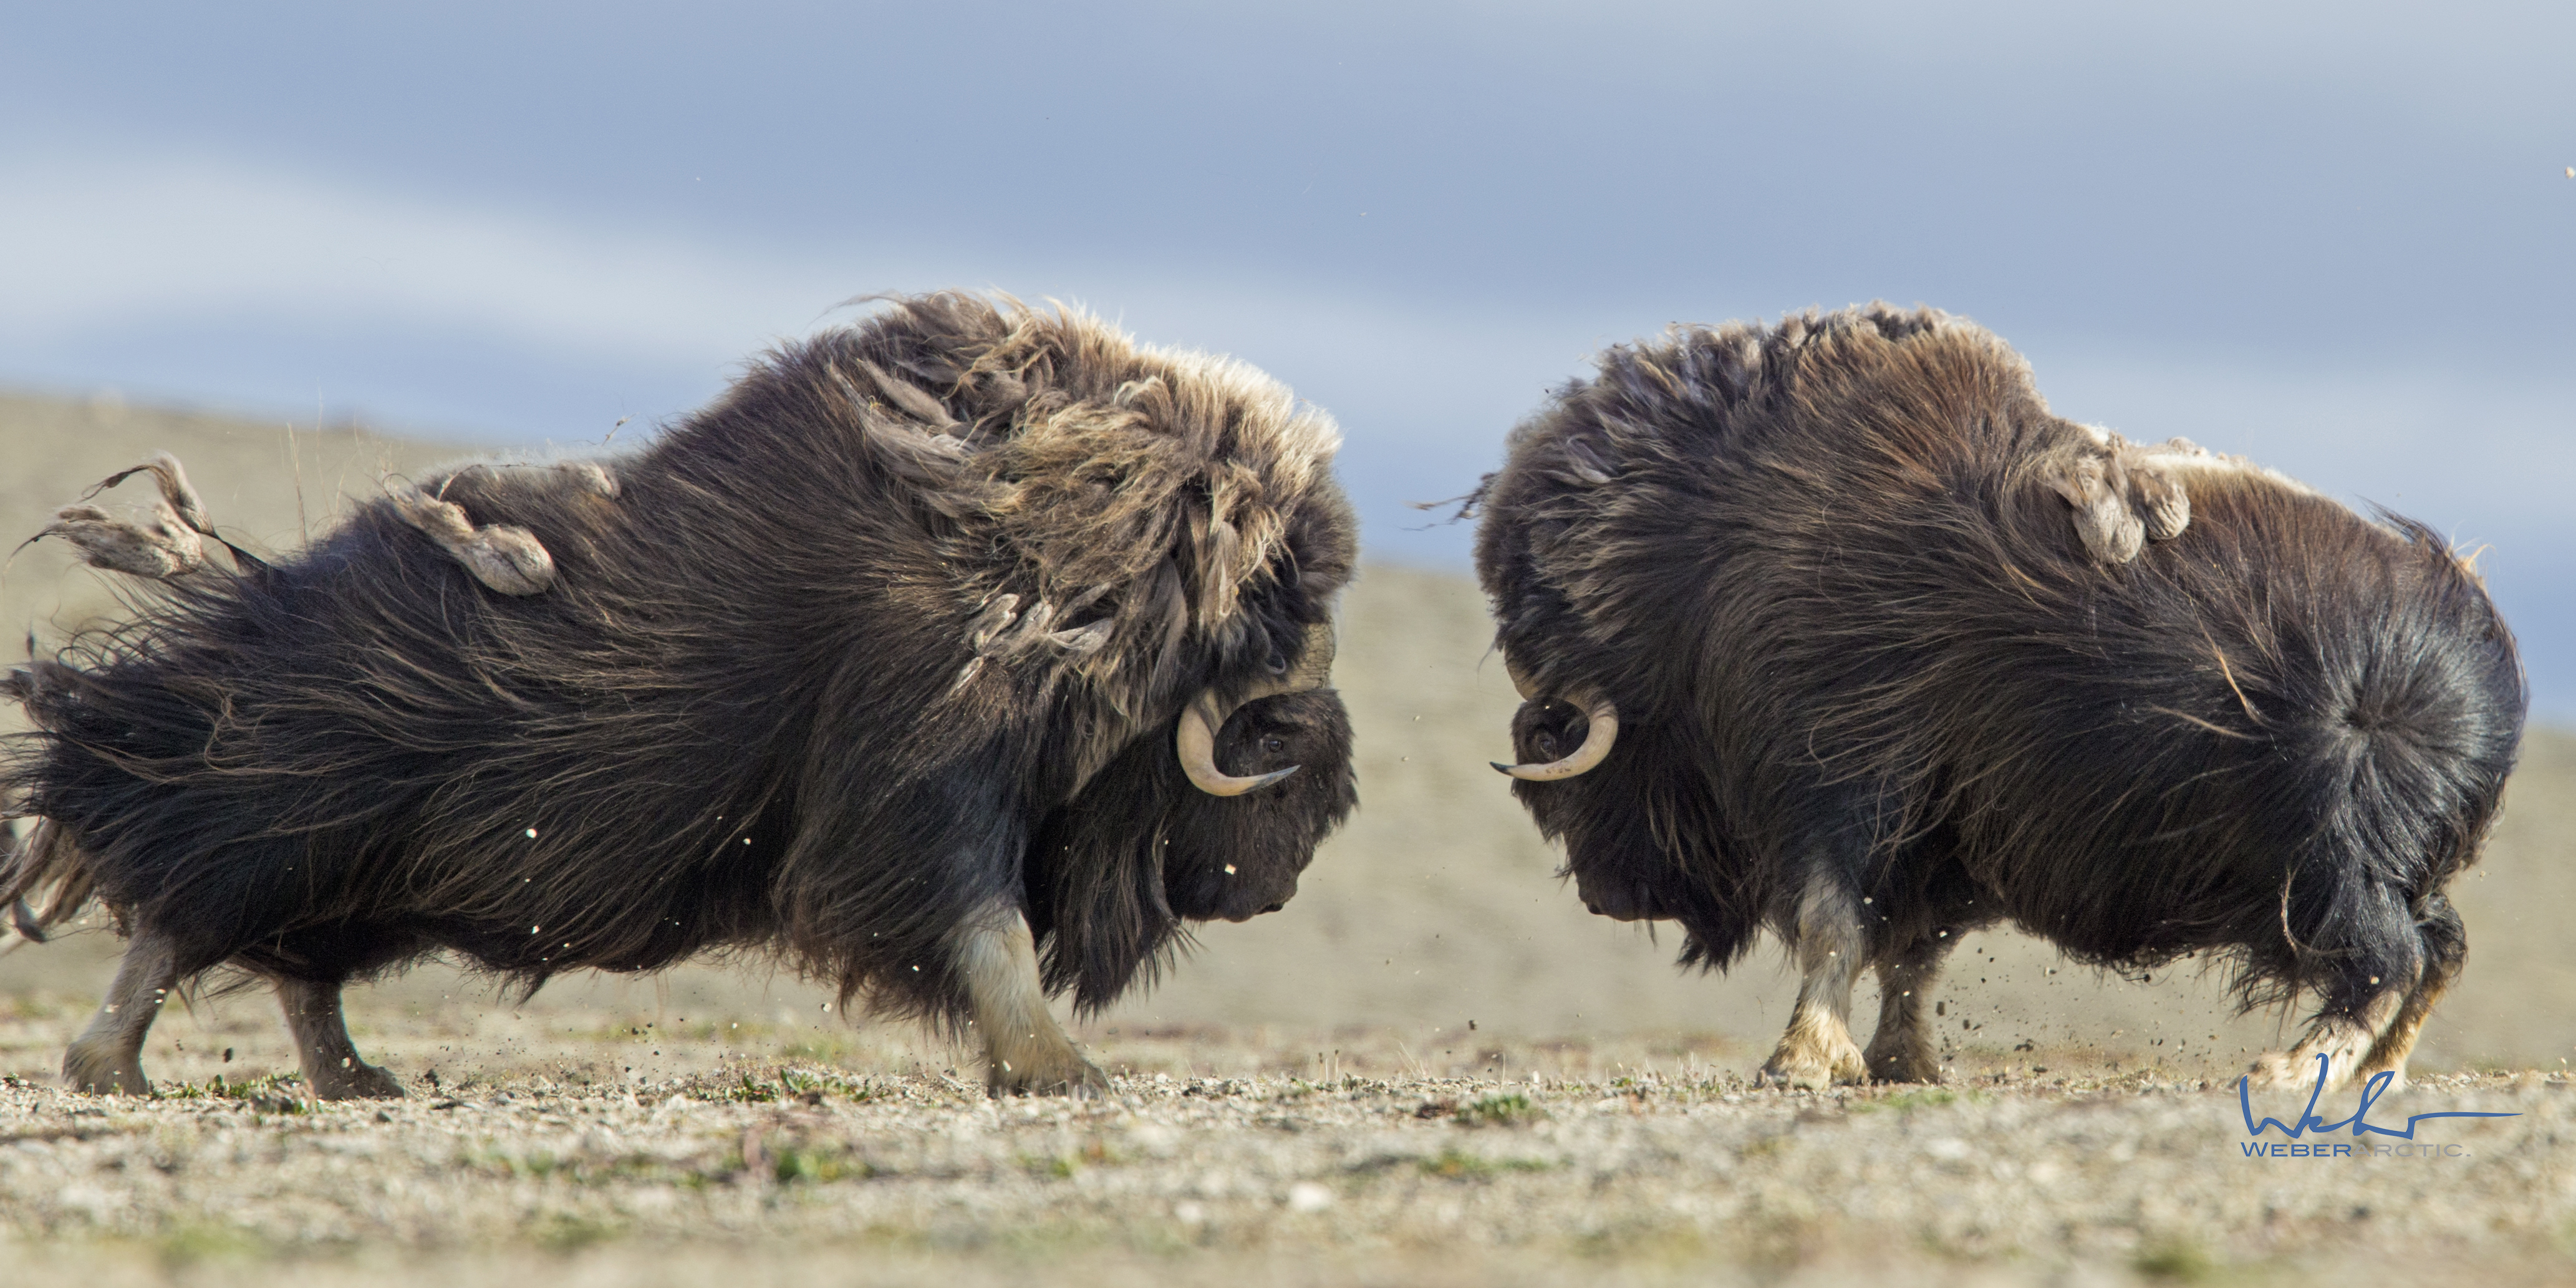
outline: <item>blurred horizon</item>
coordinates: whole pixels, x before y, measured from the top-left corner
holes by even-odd
[[[1987,325],[2024,352],[2057,411],[2146,440],[2180,435],[2420,519],[2473,548],[2524,647],[2539,717],[2576,721],[2576,315],[2576,79],[2563,71],[2576,11],[2542,4],[1916,5],[1872,1],[1800,7],[1613,3],[994,6],[461,4],[405,13],[305,3],[36,10],[14,16],[0,75],[0,385],[491,444],[623,442],[706,401],[761,348],[833,322],[852,296],[955,286],[1080,303],[1154,343],[1235,353],[1336,414],[1371,555],[1421,567],[1463,569],[1470,531],[1408,506],[1462,494],[1498,460],[1503,434],[1604,345],[1695,323],[1878,300],[1937,306]]]

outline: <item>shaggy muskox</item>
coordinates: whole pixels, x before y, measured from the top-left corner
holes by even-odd
[[[1329,471],[1336,430],[1271,379],[1232,361],[1138,346],[1100,322],[950,294],[914,298],[768,357],[718,401],[632,456],[544,467],[470,466],[394,487],[306,549],[276,564],[207,553],[202,508],[167,458],[153,467],[166,501],[144,526],[72,506],[56,526],[103,565],[153,575],[130,622],[81,636],[6,681],[37,724],[0,781],[15,812],[43,820],[0,882],[32,933],[98,898],[132,939],[109,999],[64,1062],[74,1087],[141,1092],[140,1043],[159,1003],[189,979],[234,966],[276,986],[315,1094],[400,1095],[399,1084],[352,1049],[339,1013],[342,984],[443,949],[530,990],[567,969],[645,971],[706,950],[767,949],[881,1011],[930,1017],[979,1034],[996,1091],[1085,1091],[1105,1083],[1049,1016],[1051,992],[1094,1010],[1166,965],[1186,919],[1243,919],[1281,906],[1321,838],[1353,807],[1348,717],[1330,688],[1331,606],[1355,559],[1354,519]]]
[[[1678,329],[1660,342],[1615,348],[1513,434],[1507,464],[1481,487],[1478,565],[1524,705],[1514,720],[1516,793],[1565,854],[1585,904],[1612,918],[1678,920],[1685,963],[1722,970],[1766,927],[1783,939],[1804,976],[1793,1018],[1764,1075],[1796,1085],[1939,1077],[1923,1008],[1944,954],[1966,930],[2007,921],[2090,963],[2134,968],[2197,952],[2232,960],[2245,1006],[2319,992],[2323,1002],[2294,1051],[2259,1065],[2276,1079],[2396,1071],[2466,950],[2444,884],[2476,859],[2515,755],[2526,704],[2514,643],[2474,574],[2424,526],[2386,514],[2368,519],[2281,476],[2180,441],[2144,448],[2050,414],[2020,358],[1989,333],[1937,313],[1871,308],[1755,326]],[[1865,1053],[1847,1032],[1851,987],[1863,966],[1875,967],[1885,1000]]]

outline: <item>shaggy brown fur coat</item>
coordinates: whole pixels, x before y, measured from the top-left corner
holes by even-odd
[[[1352,807],[1347,716],[1329,689],[1250,702],[1226,726],[1217,757],[1243,773],[1302,763],[1282,785],[1224,800],[1190,790],[1171,754],[1175,718],[1198,692],[1243,696],[1293,667],[1354,567],[1355,523],[1329,468],[1339,440],[1330,419],[1239,362],[1140,346],[1095,319],[950,294],[896,300],[865,322],[786,347],[640,453],[571,468],[473,465],[421,479],[278,564],[204,570],[149,589],[129,623],[83,636],[8,682],[38,724],[0,774],[0,802],[49,821],[0,886],[9,900],[61,883],[45,921],[67,916],[87,894],[172,944],[183,979],[229,963],[276,978],[332,983],[446,948],[532,988],[564,969],[646,970],[705,949],[768,948],[886,1009],[960,1018],[966,998],[946,945],[964,917],[996,904],[1026,908],[1050,981],[1097,1008],[1163,961],[1184,918],[1249,916],[1284,901],[1317,843]],[[476,583],[420,519],[418,497],[459,507],[472,525],[531,533],[552,565],[506,596]]]

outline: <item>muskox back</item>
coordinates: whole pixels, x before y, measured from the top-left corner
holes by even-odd
[[[1615,712],[1617,741],[1589,774],[1515,788],[1567,855],[1588,902],[1615,915],[1677,918],[1690,932],[1685,958],[1723,967],[1766,925],[1826,963],[1800,1022],[1818,1034],[1859,959],[1921,981],[1960,930],[2006,918],[2093,963],[2140,965],[2198,949],[2238,954],[2248,1002],[2316,986],[2333,1016],[2374,1015],[2374,1040],[2395,1022],[2388,981],[2447,980],[2457,925],[2439,891],[2476,854],[2514,756],[2525,705],[2512,640],[2474,577],[2428,529],[2390,515],[2367,519],[2278,475],[2181,444],[2139,449],[2051,414],[2020,359],[1987,333],[1932,313],[1873,309],[1754,327],[1679,330],[1663,343],[1616,349],[1514,436],[1509,464],[1487,483],[1478,555],[1506,654],[1535,695],[1515,725],[1524,755],[1543,761],[1586,738],[1587,711]],[[2079,468],[2181,487],[2189,515],[2121,562],[2079,538],[2066,479]],[[1856,1076],[1862,1053],[1819,1037],[1785,1044],[1775,1072]],[[1885,1076],[1925,1076],[1929,1050],[1896,1013],[1867,1058]]]
[[[1095,321],[949,295],[913,299],[770,356],[710,407],[626,458],[535,467],[479,464],[393,484],[321,541],[281,562],[196,566],[153,589],[131,622],[81,638],[11,681],[41,728],[0,788],[51,829],[4,887],[83,882],[157,953],[136,978],[164,987],[225,963],[328,992],[334,1026],[339,982],[441,948],[531,988],[564,969],[645,970],[706,949],[765,949],[881,1008],[983,1029],[999,1088],[1098,1085],[1043,1008],[1049,985],[1094,1008],[1160,967],[1185,919],[1248,916],[1284,902],[1317,843],[1352,807],[1347,717],[1327,682],[1331,603],[1353,567],[1355,526],[1329,470],[1335,430],[1268,378],[1230,361],[1144,348]],[[81,1077],[139,1088],[122,1056]]]

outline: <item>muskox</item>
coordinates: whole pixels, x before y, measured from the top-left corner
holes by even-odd
[[[2445,884],[2476,860],[2514,758],[2527,704],[2513,640],[2471,569],[2425,526],[2385,513],[2367,518],[2276,473],[2178,441],[2146,448],[2052,415],[2018,356],[1989,333],[1940,313],[1877,308],[1699,329],[1612,350],[1513,434],[1506,465],[1481,487],[1477,561],[1505,660],[1526,701],[1514,720],[1516,794],[1564,853],[1584,903],[1608,917],[1678,921],[1684,964],[1723,970],[1767,927],[1804,975],[1791,1024],[1763,1074],[1791,1085],[1939,1078],[1924,1007],[1944,954],[1967,930],[2007,921],[2089,964],[2139,968],[2192,953],[2227,963],[2246,1007],[2317,993],[2322,1002],[2294,1050],[2257,1064],[2273,1079],[2402,1072],[2419,1028],[2466,953]],[[1866,1052],[1847,1032],[1851,987],[1864,965],[1878,972],[1882,1018]]]
[[[189,981],[228,967],[275,985],[315,1095],[397,1096],[398,1081],[358,1057],[340,1017],[343,984],[445,950],[528,991],[564,970],[646,971],[707,950],[764,950],[881,1012],[930,1018],[979,1037],[995,1091],[1090,1091],[1106,1084],[1049,1015],[1050,994],[1092,1011],[1167,965],[1187,920],[1250,918],[1289,899],[1317,844],[1354,806],[1349,721],[1329,679],[1332,606],[1356,558],[1354,517],[1329,471],[1338,433],[1275,381],[1234,361],[1140,346],[1095,319],[945,293],[912,298],[769,355],[713,404],[630,456],[529,467],[478,464],[392,485],[310,546],[274,563],[217,549],[176,463],[156,462],[165,511],[140,526],[72,507],[56,525],[101,564],[148,575],[128,622],[83,634],[7,679],[35,724],[0,778],[12,810],[41,820],[0,883],[33,934],[96,898],[131,940],[109,999],[65,1057],[69,1083],[93,1091],[147,1089],[137,1051],[158,1004]]]

